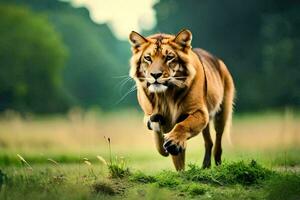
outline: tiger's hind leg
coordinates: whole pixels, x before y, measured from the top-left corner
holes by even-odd
[[[214,123],[215,128],[216,132],[215,144],[214,149],[214,156],[216,166],[221,164],[222,148],[222,138],[226,122],[226,119],[224,115],[225,115],[223,111],[219,111],[221,112],[219,113],[215,116]]]
[[[204,130],[202,132],[205,144],[205,154],[202,166],[202,168],[209,168],[211,165],[211,154],[213,143],[211,137],[209,127],[209,123]]]
[[[216,133],[216,137],[214,147],[214,155],[215,163],[216,165],[220,165],[222,161],[221,162],[222,150],[222,138],[223,134],[226,130],[227,134],[229,134],[231,123],[232,117],[233,97],[233,91],[229,90],[226,95],[225,94],[224,100],[221,106],[221,110],[217,113],[214,119],[214,124]]]

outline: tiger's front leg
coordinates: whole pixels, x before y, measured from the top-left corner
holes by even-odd
[[[163,134],[161,130],[161,126],[165,123],[165,121],[162,115],[158,114],[156,114],[149,116],[145,116],[145,122],[149,130],[153,130],[154,134],[154,139],[156,147],[159,153],[163,156],[168,156],[169,154],[164,148],[163,146],[164,140]]]
[[[161,132],[161,126],[164,125],[165,121],[162,115],[160,114],[155,114],[151,115],[152,116],[146,118],[146,120],[147,126],[149,130],[153,130],[155,132]]]
[[[165,139],[164,148],[172,155],[177,155],[185,149],[187,140],[195,136],[199,133],[207,126],[209,119],[208,113],[204,111],[200,110],[188,115],[187,118],[180,122],[175,125],[175,126],[169,133],[165,134]]]
[[[174,165],[177,170],[183,170],[184,168],[184,161],[185,157],[184,155],[186,147],[187,140],[195,136],[203,130],[207,125],[209,121],[208,111],[198,110],[196,112],[189,114],[187,118],[180,122],[176,124],[172,131],[167,134],[165,134],[164,139],[165,137],[165,141],[163,145],[165,150],[168,152],[172,155]]]

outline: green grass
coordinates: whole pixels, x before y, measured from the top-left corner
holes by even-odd
[[[104,199],[137,199],[141,198],[152,199],[191,199],[195,198],[210,199],[299,199],[300,195],[299,185],[300,183],[300,174],[297,172],[292,172],[288,171],[284,172],[273,171],[262,166],[254,161],[246,162],[240,161],[225,164],[221,166],[210,169],[202,169],[193,164],[189,165],[188,169],[183,172],[176,172],[167,170],[150,174],[146,174],[140,171],[134,171],[126,176],[113,178],[110,171],[107,166],[99,165],[88,165],[84,163],[77,165],[61,165],[57,166],[41,165],[33,165],[31,169],[27,166],[19,167],[7,167],[2,169],[0,173],[0,199]]]
[[[263,199],[276,200],[283,199],[292,200],[300,199],[299,185],[300,181],[299,114],[287,113],[272,113],[237,116],[234,120],[232,133],[234,146],[227,145],[224,138],[223,161],[222,166],[214,166],[210,169],[200,169],[204,153],[204,147],[201,134],[188,142],[186,171],[178,173],[174,169],[171,159],[159,156],[155,149],[151,133],[146,130],[141,121],[142,116],[131,113],[95,116],[88,113],[81,115],[72,115],[64,117],[28,119],[16,118],[10,119],[0,118],[0,199],[10,199],[14,200],[27,199],[130,199],[212,199],[220,200],[231,199]]]
[[[183,173],[187,180],[198,182],[204,182],[216,184],[221,185],[239,184],[247,186],[248,185],[253,185],[265,180],[272,175],[272,171],[261,166],[256,161],[252,160],[251,162],[247,163],[243,161],[232,163],[226,163],[220,166],[212,168],[211,170],[205,170],[195,165],[189,165],[189,169]]]
[[[158,187],[167,188],[177,191],[181,191],[183,194],[198,195],[202,195],[209,191],[209,188],[228,187],[235,185],[248,186],[259,186],[264,182],[277,175],[278,173],[265,168],[256,163],[253,159],[250,163],[246,163],[242,161],[233,163],[228,163],[221,166],[215,167],[211,169],[203,169],[193,164],[190,164],[187,170],[183,172],[163,171],[157,174],[152,176],[144,174],[141,172],[139,172],[132,174],[130,180],[134,182],[148,184],[154,184],[158,186]]]
[[[296,200],[300,198],[300,174],[298,173],[283,173],[276,177],[271,181],[269,181],[266,188],[268,192],[267,193],[267,199],[273,200],[288,199],[292,200]]]
[[[90,151],[72,152],[64,151],[54,152],[43,152],[43,154],[33,151],[29,152],[17,151],[8,151],[10,150],[0,148],[0,167],[11,166],[21,166],[20,161],[16,154],[21,154],[30,164],[52,164],[48,159],[52,159],[59,163],[66,164],[74,164],[83,162],[83,159],[86,158],[94,164],[99,163],[97,156],[100,155],[109,160],[110,156],[108,150],[99,150],[99,152]],[[283,167],[296,167],[300,165],[300,149],[295,147],[281,149],[280,148],[261,151],[262,150],[250,151],[245,150],[241,151],[233,151],[225,148],[223,156],[225,162],[229,162],[239,160],[251,160],[252,158],[265,165],[272,168]],[[151,166],[155,166],[152,162],[153,160],[156,164],[162,162],[163,166],[168,166],[168,168],[173,168],[170,159],[161,157],[158,155],[153,147],[150,152],[142,150],[139,152],[117,152],[114,154],[125,156],[127,161],[135,168],[148,168]],[[200,164],[204,152],[191,152],[187,151],[187,162],[199,162]]]

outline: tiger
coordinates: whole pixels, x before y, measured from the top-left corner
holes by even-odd
[[[198,48],[192,48],[192,33],[189,29],[184,29],[175,35],[160,33],[145,37],[137,32],[132,31],[129,36],[129,41],[131,45],[131,52],[129,76],[134,80],[137,90],[137,99],[140,106],[144,113],[144,123],[154,134],[155,144],[158,151],[162,156],[167,156],[171,155],[174,166],[177,171],[181,171],[185,169],[185,153],[188,140],[202,132],[204,140],[205,150],[202,168],[210,168],[211,162],[212,147],[214,146],[213,152],[215,164],[220,166],[222,151],[222,137],[224,132],[229,132],[231,125],[235,93],[235,88],[232,76],[223,61],[205,50]],[[213,124],[215,129],[216,135],[214,145],[210,133],[210,124]]]

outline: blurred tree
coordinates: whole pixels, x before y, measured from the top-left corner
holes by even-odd
[[[63,71],[63,85],[67,94],[72,98],[74,105],[86,108],[93,106],[98,106],[105,110],[117,109],[121,107],[136,105],[136,98],[135,94],[129,95],[120,102],[120,98],[127,92],[132,84],[126,84],[122,87],[122,82],[128,74],[129,68],[129,61],[130,49],[128,41],[120,41],[116,39],[106,24],[95,24],[90,18],[87,8],[74,8],[69,3],[55,0],[26,0],[0,0],[0,2],[12,3],[32,8],[36,12],[46,15],[57,31],[62,37],[62,39],[69,51],[69,56],[65,64]]]
[[[45,16],[34,14],[27,8],[16,6],[0,4],[0,11],[1,15],[0,22],[0,111],[7,109],[14,109],[23,112],[31,111],[36,112],[58,112],[65,111],[68,106],[67,98],[63,94],[61,86],[62,82],[61,72],[67,55],[67,51],[58,34],[50,24]]]
[[[64,80],[65,86],[73,97],[77,100],[79,106],[87,108],[93,105],[99,105],[102,109],[107,110],[113,109],[115,107],[121,107],[117,104],[119,95],[116,87],[120,81],[120,78],[114,78],[128,74],[128,57],[124,58],[124,53],[130,48],[121,50],[120,46],[122,42],[117,40],[111,33],[106,25],[97,25],[91,22],[86,9],[76,10],[76,11],[68,12],[63,11],[54,13],[50,11],[49,16],[56,27],[61,33],[66,44],[70,50],[70,57],[64,71]]]
[[[37,14],[20,7],[15,11],[8,6],[1,10],[0,28],[1,36],[0,48],[1,52],[0,87],[0,109],[10,108],[49,112],[66,108],[64,96],[70,97],[76,105],[86,108],[97,105],[106,111],[136,104],[136,97],[134,93],[121,100],[123,96],[133,83],[128,84],[122,87],[122,78],[115,78],[122,76],[126,79],[129,69],[130,46],[127,41],[120,41],[116,39],[106,24],[96,24],[91,21],[88,10],[84,8],[75,8],[66,2],[54,0],[0,0],[4,3],[30,7]],[[175,33],[184,27],[193,30],[193,47],[201,47],[208,50],[225,61],[234,77],[237,89],[237,111],[244,111],[256,109],[275,108],[286,106],[300,106],[300,65],[298,57],[300,42],[300,21],[299,17],[300,3],[293,0],[242,1],[238,0],[227,1],[207,0],[161,0],[155,7],[157,14],[157,27],[150,33],[157,32]],[[4,17],[18,12],[22,10],[27,14],[19,19]],[[43,47],[54,48],[46,53],[37,45],[43,41]],[[69,51],[69,55],[66,59],[64,44]],[[44,101],[45,94],[50,97],[48,101]],[[34,75],[43,73],[45,77]],[[56,30],[61,36],[61,41],[57,35]],[[29,91],[35,92],[34,98]],[[62,72],[63,80],[59,77]],[[50,29],[42,28],[46,25]],[[53,47],[59,43],[60,47]],[[51,64],[54,68],[48,69]],[[45,74],[52,78],[47,79]],[[18,39],[6,39],[15,37]]]
[[[157,14],[157,27],[155,31],[171,33],[176,33],[183,28],[189,28],[193,33],[193,46],[206,49],[214,54],[224,60],[234,77],[237,89],[237,111],[246,110],[272,108],[287,106],[295,106],[300,104],[299,91],[300,91],[299,78],[300,66],[296,55],[299,51],[300,28],[299,21],[300,3],[292,0],[282,1],[274,0],[258,1],[260,0],[246,1],[235,0],[229,1],[207,0],[180,0],[176,1],[168,0],[161,0],[155,7]]]
[[[299,13],[300,9],[300,4],[286,4],[286,2],[278,2],[267,9],[262,21],[262,34],[263,42],[262,55],[264,59],[262,63],[263,71],[264,84],[262,88],[264,94],[268,97],[265,101],[265,106],[277,107],[287,105],[300,106],[300,62],[299,58],[300,44],[300,17]]]

